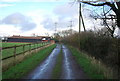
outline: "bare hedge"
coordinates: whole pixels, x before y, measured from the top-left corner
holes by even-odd
[[[71,35],[67,36],[63,38],[64,43],[66,43],[78,48],[80,48],[81,51],[86,52],[91,56],[93,56],[97,59],[101,60],[102,61],[108,66],[115,68],[118,68],[119,56],[118,54],[120,53],[120,38],[113,38],[105,35],[101,35],[93,32],[91,31],[87,31],[89,32],[81,32],[80,37],[78,33],[75,33]],[[79,40],[80,42],[80,47],[79,44]]]

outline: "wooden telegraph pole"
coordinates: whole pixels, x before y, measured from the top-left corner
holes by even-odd
[[[79,1],[79,50],[80,48],[80,37],[81,27],[81,23],[82,23],[84,30],[85,33],[86,31],[86,30],[83,18],[81,10],[81,3]]]
[[[80,37],[81,25],[81,3],[79,1],[79,38],[78,36],[79,40],[78,38],[79,44],[79,51],[80,49]]]
[[[59,23],[55,22],[55,35],[57,32],[57,24]]]
[[[70,23],[70,27],[71,33],[72,35],[72,30],[73,22],[71,19]]]

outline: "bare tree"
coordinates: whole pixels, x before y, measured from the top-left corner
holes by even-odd
[[[115,13],[117,18],[117,25],[120,30],[120,1],[118,2],[101,2],[103,3],[95,2],[84,2],[82,3],[88,4],[94,6],[102,6],[106,5],[110,7]],[[85,0],[83,0],[83,1],[84,1]]]
[[[100,20],[100,18],[103,20],[103,24],[107,29],[110,34],[111,37],[114,37],[114,32],[116,28],[116,24],[120,30],[120,1],[118,2],[110,2],[112,1],[108,2],[90,2],[82,0],[82,4],[83,3],[94,6],[103,6],[103,15],[99,15],[98,13],[95,17],[92,13],[91,17],[94,17],[95,19],[99,18]],[[110,7],[110,10],[107,10],[107,13],[104,9],[105,4],[106,5]],[[112,14],[111,14],[107,14],[112,10],[115,14],[114,18]],[[111,23],[113,24],[109,24],[108,20],[110,20],[111,19]],[[110,18],[106,18],[109,16],[108,15],[112,17]],[[116,21],[113,20],[117,19],[116,20]]]

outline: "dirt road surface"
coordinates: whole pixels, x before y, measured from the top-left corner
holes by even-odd
[[[63,62],[61,66],[62,66],[62,70],[61,74],[60,79],[87,79],[87,77],[83,71],[83,69],[79,66],[75,60],[75,59],[72,55],[69,49],[64,45],[62,45],[63,57]],[[61,45],[59,44],[57,44],[57,46],[45,60],[41,63],[32,71],[26,76],[25,75],[24,79],[53,79],[51,78],[53,69],[56,63],[58,54],[59,54],[61,49]]]
[[[62,45],[63,55],[64,56],[63,61],[63,69],[62,73],[63,71],[61,78],[62,79],[86,79],[87,77],[83,71],[83,69],[79,66],[75,60],[75,59],[72,55],[70,51],[66,46]]]
[[[34,69],[36,70],[34,70],[29,74],[25,77],[23,78],[28,79],[50,79],[51,78],[51,74],[56,63],[56,59],[60,51],[61,47],[58,43],[58,45],[56,47],[48,57],[39,65],[37,65],[39,66]]]

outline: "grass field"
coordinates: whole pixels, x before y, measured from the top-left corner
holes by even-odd
[[[14,48],[9,48],[11,49],[6,49],[2,50],[2,58],[9,57],[9,56],[13,56],[14,52]],[[2,46],[5,47],[9,47],[17,45],[21,45],[30,44],[28,43],[2,43]],[[16,54],[23,52],[23,46],[19,47],[17,47],[16,50]],[[40,42],[37,47],[37,44],[31,45],[31,49],[38,47],[43,46]],[[29,45],[28,45],[24,47],[24,51],[25,51],[29,50],[30,46],[29,48]]]
[[[17,45],[21,45],[28,44],[30,43],[12,43],[2,42],[2,47],[9,47]]]
[[[26,75],[27,73],[33,69],[49,55],[56,46],[55,44],[53,45],[52,45],[46,48],[41,50],[37,53],[34,54],[34,53],[30,56],[22,61],[21,63],[17,64],[16,65],[11,67],[11,68],[4,72],[3,73],[2,78],[5,79],[19,79]]]

